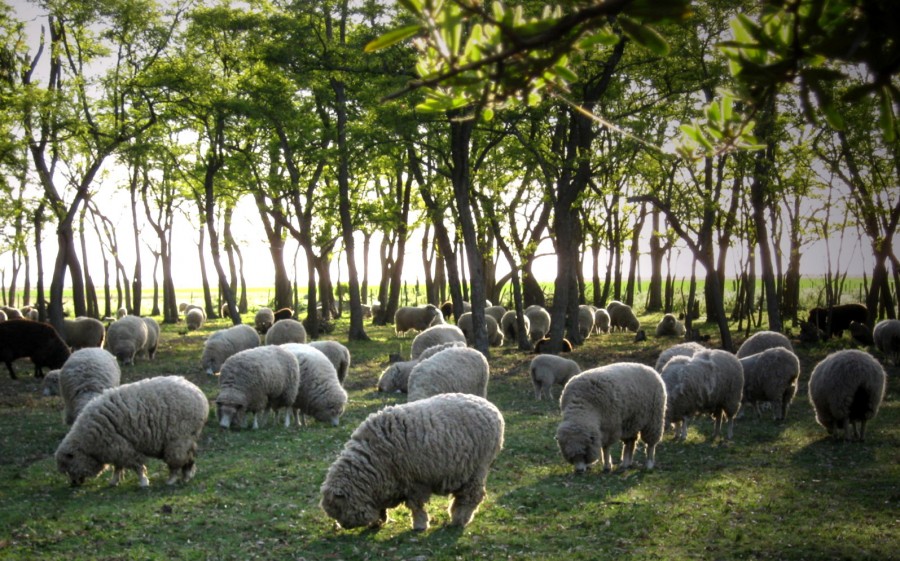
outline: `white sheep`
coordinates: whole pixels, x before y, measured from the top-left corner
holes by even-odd
[[[885,355],[886,359],[892,362],[896,365],[900,365],[900,320],[894,319],[886,319],[876,324],[873,330],[872,335],[875,347]]]
[[[595,329],[597,333],[608,333],[610,329],[610,317],[608,311],[604,308],[598,308],[595,313],[594,324],[595,322]]]
[[[112,483],[117,485],[125,470],[130,468],[138,474],[140,487],[147,487],[149,482],[145,465],[148,457],[163,459],[169,469],[168,484],[190,481],[195,472],[195,458],[198,440],[208,418],[209,403],[204,393],[195,385],[178,376],[163,376],[143,380],[109,389],[91,401],[83,410],[57,449],[55,455],[59,471],[67,475],[72,486],[81,485],[87,478],[96,476],[111,464],[114,468]]]
[[[116,320],[121,319],[128,315],[128,310],[124,307],[120,307],[116,312]]]
[[[882,366],[868,353],[853,349],[835,351],[816,365],[810,377],[808,391],[810,401],[814,408],[817,422],[827,430],[830,435],[840,438],[842,430],[845,440],[857,439],[864,441],[867,421],[871,420],[877,413],[886,391],[886,375]]]
[[[655,369],[661,373],[665,365],[670,359],[676,356],[683,356],[690,357],[697,353],[707,348],[696,342],[691,341],[677,344],[666,349],[661,352],[655,365]]]
[[[253,328],[245,324],[240,324],[214,332],[205,342],[201,360],[201,365],[206,374],[211,376],[218,373],[223,363],[231,356],[242,351],[259,346],[260,342],[259,336]]]
[[[452,526],[464,527],[470,522],[485,495],[485,486],[490,466],[503,447],[504,417],[492,403],[476,396],[460,394],[442,394],[413,403],[391,406],[370,415],[353,433],[338,457],[329,468],[321,490],[321,508],[344,528],[379,527],[387,521],[387,510],[404,503],[411,510],[413,530],[422,531],[428,529],[429,519],[425,506],[433,494],[454,496],[449,508]]]
[[[74,319],[64,319],[62,332],[60,334],[63,339],[69,347],[73,350],[89,347],[102,347],[103,342],[106,330],[102,322],[96,318],[84,317],[78,317]]]
[[[476,350],[465,347],[453,347],[445,349],[422,361],[412,369],[409,375],[407,400],[410,402],[420,400],[441,393],[466,393],[486,397],[489,377],[489,365],[483,354]]]
[[[60,370],[59,379],[59,391],[64,403],[64,421],[66,425],[71,425],[88,402],[108,388],[115,387],[120,384],[121,372],[116,358],[109,352],[99,348],[91,347],[78,350],[72,353]]]
[[[494,318],[498,325],[501,323],[503,315],[507,312],[504,306],[498,305],[489,305],[485,308],[484,312],[486,316],[489,316]]]
[[[782,347],[793,352],[793,347],[789,339],[784,335],[780,333],[771,331],[759,331],[744,341],[739,348],[736,354],[738,358],[742,358],[759,353],[769,348]]]
[[[515,310],[510,310],[505,313],[501,319],[500,325],[502,333],[504,337],[504,341],[509,343],[516,344],[518,340],[518,331],[517,316]],[[524,326],[526,333],[530,332],[530,321],[527,315],[523,314]]]
[[[219,380],[219,393],[216,399],[217,413],[221,427],[228,428],[232,426],[243,427],[245,423],[245,417],[250,414],[254,415],[253,430],[260,427],[259,418],[269,410],[286,409],[284,425],[289,426],[294,402],[297,396],[300,380],[299,366],[296,358],[292,353],[275,344],[245,350],[231,356],[222,365]]]
[[[327,356],[319,350],[309,345],[289,343],[280,346],[296,357],[299,369],[299,386],[292,408],[299,424],[305,425],[305,416],[309,415],[321,422],[327,422],[338,427],[340,417],[343,413],[349,396],[341,385],[335,368]]]
[[[535,398],[541,401],[543,393],[547,395],[549,399],[554,399],[552,391],[552,385],[563,386],[574,376],[581,372],[581,368],[575,361],[555,355],[541,354],[532,359],[529,369],[535,393]]]
[[[540,305],[530,305],[524,312],[529,321],[529,338],[533,344],[547,336],[550,330],[551,317],[548,311]]]
[[[268,330],[265,335],[265,341],[266,345],[280,345],[288,343],[306,343],[307,339],[307,334],[303,324],[299,321],[292,319],[284,319],[274,323]]]
[[[606,308],[610,317],[610,325],[611,329],[619,329],[625,331],[637,332],[640,328],[640,323],[631,307],[619,301],[610,301]]]
[[[758,402],[772,402],[775,420],[785,420],[791,402],[796,394],[800,372],[800,363],[798,357],[792,352],[782,347],[774,347],[759,353],[745,357],[739,359],[743,368],[744,382],[742,402],[753,406],[758,418],[760,414]]]
[[[351,363],[351,355],[349,349],[337,341],[327,340],[313,341],[308,345],[322,352],[331,362],[336,370],[337,376],[340,383],[343,384],[349,371]]]
[[[267,307],[264,307],[259,309],[255,315],[254,321],[256,329],[260,334],[265,335],[275,322],[274,311]]]
[[[412,370],[420,361],[417,358],[412,360],[397,362],[391,364],[384,370],[379,379],[377,385],[378,392],[392,393],[390,392],[404,393],[408,393],[408,383],[409,375]]]
[[[48,372],[45,376],[42,382],[42,396],[49,397],[59,395],[59,376],[62,369],[55,369]]]
[[[574,467],[576,473],[582,473],[597,460],[603,461],[604,471],[612,470],[610,447],[619,440],[623,442],[621,468],[631,467],[637,438],[646,443],[647,469],[653,469],[655,462],[655,449],[663,434],[666,399],[666,391],[659,374],[646,365],[624,362],[588,370],[571,378],[564,388],[560,401],[562,420],[557,429],[556,438],[563,458]]]
[[[497,321],[491,315],[485,315],[484,318],[488,336],[489,345],[495,347],[503,345],[503,334]],[[457,325],[464,335],[466,342],[471,346],[474,342],[473,317],[471,312],[466,312],[460,316]]]
[[[666,423],[676,425],[675,438],[683,440],[687,437],[688,421],[693,415],[708,414],[715,418],[713,440],[719,437],[724,420],[728,420],[727,439],[732,440],[734,419],[740,409],[744,381],[742,363],[731,353],[721,350],[703,350],[690,357],[677,356],[668,361],[662,370],[662,378],[665,383],[667,394]]]
[[[673,314],[669,313],[664,315],[656,327],[655,334],[658,337],[684,337],[685,333],[685,325],[677,319]]]
[[[595,314],[595,310],[592,306],[586,305],[579,305],[578,310],[578,319],[579,333],[582,339],[587,339],[594,330]]]
[[[147,348],[149,334],[148,325],[138,316],[127,315],[112,323],[107,330],[105,346],[123,365],[133,365],[136,354]]]
[[[185,314],[185,321],[188,330],[196,330],[202,327],[206,319],[205,314],[201,308],[195,307],[188,310]]]
[[[456,341],[466,343],[466,337],[463,331],[457,326],[450,324],[442,324],[431,326],[417,334],[413,340],[411,347],[411,359],[418,359],[422,352],[426,349],[443,343]]]
[[[399,308],[396,312],[394,317],[395,331],[398,336],[409,331],[414,330],[421,332],[430,326],[444,323],[443,315],[440,309],[431,304],[421,307],[417,307],[407,306]]]
[[[152,361],[155,357],[156,352],[158,347],[160,331],[160,327],[158,323],[155,319],[148,317],[142,317],[141,319],[147,327],[147,331],[148,335],[145,344],[141,350],[147,354],[148,359]]]

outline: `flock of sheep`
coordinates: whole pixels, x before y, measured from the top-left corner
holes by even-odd
[[[463,314],[453,326],[436,305],[399,308],[394,322],[398,334],[414,330],[410,360],[389,365],[378,380],[378,391],[407,393],[407,402],[376,411],[357,427],[327,473],[321,489],[321,508],[344,528],[380,526],[387,520],[387,510],[404,503],[410,510],[416,531],[429,527],[425,505],[432,494],[452,494],[451,525],[466,526],[483,500],[489,468],[504,444],[504,415],[486,398],[491,369],[484,355],[471,348],[471,315]],[[612,470],[611,446],[622,441],[621,469],[632,465],[638,439],[645,443],[647,469],[654,468],[656,446],[669,426],[677,439],[686,439],[688,423],[697,416],[712,416],[715,422],[714,437],[733,438],[734,418],[744,408],[770,403],[776,419],[784,419],[797,390],[801,366],[787,336],[766,330],[747,339],[736,354],[706,348],[695,342],[678,343],[662,351],[654,367],[633,362],[617,363],[583,371],[575,361],[555,355],[536,355],[529,368],[536,399],[553,398],[553,387],[562,387],[557,441],[562,458],[581,473],[596,463]],[[29,355],[39,375],[42,367],[59,368],[46,375],[45,392],[59,391],[64,403],[64,421],[71,427],[56,452],[57,467],[76,486],[112,465],[114,485],[126,469],[136,472],[141,486],[147,486],[146,458],[161,458],[169,468],[169,483],[186,482],[194,475],[198,439],[208,419],[210,403],[201,389],[179,376],[161,376],[121,385],[120,363],[127,366],[143,353],[152,361],[159,338],[159,325],[152,319],[123,315],[105,330],[98,320],[67,320],[63,338],[47,325],[23,318],[0,322],[0,354],[14,377],[11,360]],[[304,424],[307,416],[337,426],[349,399],[342,385],[350,366],[350,351],[335,341],[306,342],[304,326],[286,313],[261,309],[253,326],[239,325],[214,332],[205,342],[201,358],[203,371],[218,376],[219,391],[214,403],[220,427],[259,427],[269,415],[283,415],[283,425]],[[833,352],[813,368],[808,394],[818,421],[829,433],[851,440],[865,438],[866,423],[877,414],[886,386],[885,370],[873,356],[857,349]],[[613,302],[605,309],[581,308],[578,321],[585,335],[617,329],[639,332],[641,326],[630,307]],[[491,345],[515,339],[521,322],[497,305],[486,308]],[[875,347],[893,361],[900,355],[900,320],[884,320],[872,332]],[[539,343],[549,332],[550,315],[534,305],[522,317],[532,343]],[[657,326],[656,335],[684,337],[684,325],[669,314]],[[206,319],[201,309],[187,306],[184,311],[189,330],[199,328]]]

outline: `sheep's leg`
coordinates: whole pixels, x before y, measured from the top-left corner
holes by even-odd
[[[651,471],[655,465],[655,453],[656,443],[647,443],[646,453],[647,457],[646,468]]]
[[[714,423],[714,432],[712,436],[713,441],[720,436],[721,427],[723,419],[723,415],[722,411],[718,411],[713,415]]]
[[[453,498],[449,509],[451,516],[450,526],[464,527],[470,522],[480,504],[485,496],[484,482],[486,478],[486,473],[477,474],[459,490],[453,494]]]
[[[621,468],[626,469],[632,466],[634,450],[636,445],[636,439],[629,439],[624,441],[623,442],[623,448],[622,453]]]
[[[610,450],[608,445],[601,448],[602,452],[604,469],[603,467],[604,472],[610,472],[612,468]]]
[[[540,401],[542,398],[543,393],[542,388],[539,384],[535,383],[534,386],[534,391],[536,400]]]
[[[424,531],[428,529],[429,525],[429,517],[425,509],[425,505],[427,502],[427,498],[423,500],[419,498],[414,499],[408,498],[405,505],[410,509],[412,517],[413,531]]]
[[[134,469],[137,474],[139,479],[139,484],[141,488],[145,488],[149,487],[149,480],[147,474],[147,470],[145,465],[141,464],[141,465]]]
[[[729,416],[728,420],[727,439],[729,441],[733,439],[733,430],[735,422],[735,419],[733,415]]]
[[[285,428],[289,428],[291,420],[292,412],[290,407],[289,407],[285,409],[284,424]]]
[[[124,476],[125,467],[114,466],[113,474],[109,483],[113,486],[117,486],[121,481]]]

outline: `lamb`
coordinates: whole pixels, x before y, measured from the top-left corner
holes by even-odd
[[[107,351],[99,348],[86,348],[75,351],[69,358],[60,370],[59,381],[59,391],[64,401],[64,423],[71,426],[89,401],[109,388],[115,387],[120,384],[121,374],[116,357]]]
[[[152,361],[155,357],[158,346],[160,330],[159,324],[155,319],[147,317],[142,317],[141,319],[147,327],[148,337],[142,351],[146,352],[148,359]]]
[[[596,310],[594,319],[595,329],[597,333],[608,333],[610,329],[610,317],[608,311],[604,308],[600,308]]]
[[[107,334],[104,347],[111,352],[124,365],[133,365],[135,357],[141,351],[148,348],[149,333],[148,324],[144,322],[142,318],[131,315],[127,315],[112,323],[107,330]]]
[[[798,358],[793,352],[781,347],[775,347],[756,354],[739,359],[743,368],[744,382],[742,402],[748,404],[752,404],[759,418],[760,414],[758,406],[759,401],[772,402],[775,420],[785,420],[791,402],[796,394],[800,372],[800,363]]]
[[[51,325],[24,319],[12,319],[0,323],[0,358],[6,365],[11,379],[17,379],[12,363],[16,359],[27,357],[34,363],[36,379],[43,377],[43,368],[61,368],[70,355],[70,350],[56,331]]]
[[[255,324],[256,330],[264,336],[275,321],[274,313],[270,308],[264,307],[258,310],[255,316]]]
[[[149,482],[145,465],[148,457],[163,459],[169,469],[168,484],[190,481],[196,471],[195,460],[198,439],[209,415],[209,402],[201,389],[179,376],[160,376],[109,389],[88,403],[56,451],[55,456],[59,471],[66,474],[72,486],[79,486],[88,478],[100,474],[110,463],[114,468],[112,485],[118,484],[126,468],[138,473],[140,487],[147,487]]]
[[[533,345],[548,335],[550,330],[551,317],[548,311],[540,305],[531,305],[524,312],[530,323],[529,337]]]
[[[683,356],[690,357],[697,353],[707,349],[702,345],[695,342],[685,342],[677,344],[666,349],[661,352],[655,366],[656,371],[661,373],[665,365],[669,360],[676,356]]]
[[[351,357],[349,349],[336,341],[327,340],[310,342],[309,346],[315,348],[323,353],[328,358],[335,368],[338,379],[341,384],[345,381],[351,362]]]
[[[411,359],[418,359],[422,352],[428,348],[442,343],[458,341],[463,343],[467,340],[463,330],[456,326],[449,324],[442,324],[431,326],[417,334],[413,340],[411,347]]]
[[[817,422],[826,429],[829,434],[839,438],[841,430],[846,441],[857,439],[864,442],[867,422],[876,416],[886,390],[886,374],[881,365],[868,353],[853,349],[833,352],[815,366],[809,381],[808,393],[810,401],[814,408]]]
[[[59,376],[62,369],[55,369],[48,372],[45,376],[42,383],[42,395],[46,397],[56,396],[59,395]]]
[[[452,347],[439,352],[416,365],[409,374],[407,401],[411,402],[419,400],[441,393],[466,393],[486,397],[489,377],[489,365],[483,354],[476,350],[466,347]]]
[[[403,503],[411,510],[413,530],[425,531],[430,521],[425,507],[432,494],[451,494],[453,499],[450,505],[451,526],[464,527],[470,522],[484,497],[489,468],[503,447],[504,419],[499,410],[485,399],[465,394],[442,394],[413,403],[391,406],[370,415],[353,433],[338,457],[330,467],[321,489],[321,508],[343,528],[380,527],[387,521],[387,510]]]
[[[667,313],[659,322],[656,327],[655,335],[658,337],[684,337],[685,333],[685,325],[677,319],[672,313]]]
[[[886,319],[876,324],[872,334],[873,341],[876,349],[883,353],[887,359],[896,365],[900,365],[900,320],[892,319]]]
[[[205,321],[206,317],[201,308],[192,308],[186,312],[185,317],[186,326],[188,330],[196,330],[201,328]]]
[[[60,334],[68,346],[73,350],[89,347],[101,347],[105,336],[106,331],[102,322],[98,319],[87,317],[79,317],[71,320],[69,319],[63,319],[63,328]]]
[[[258,429],[260,415],[270,410],[286,409],[285,427],[289,426],[293,407],[298,392],[300,380],[299,364],[293,353],[277,345],[270,345],[244,350],[229,357],[222,366],[219,379],[220,392],[216,400],[217,415],[220,427],[227,428],[234,426],[244,427],[246,414],[254,414],[253,429]]]
[[[396,334],[400,335],[409,331],[414,330],[421,332],[434,324],[444,323],[441,311],[435,305],[429,304],[423,307],[415,307],[407,306],[399,308],[396,312],[394,317],[395,329]]]
[[[624,362],[588,370],[571,378],[564,388],[560,401],[562,420],[557,429],[556,438],[563,458],[574,467],[576,473],[582,473],[597,460],[603,461],[604,471],[612,470],[610,447],[620,440],[624,443],[620,468],[628,468],[632,464],[636,442],[639,437],[646,443],[647,469],[653,469],[655,462],[655,449],[663,434],[666,399],[666,389],[658,373],[646,365]]]
[[[856,321],[862,323],[867,323],[868,311],[866,305],[856,303],[838,305],[828,308],[817,307],[810,310],[808,321],[816,326],[827,334],[841,337],[844,330],[848,329],[851,321]],[[831,316],[831,320],[829,324],[829,311]]]
[[[610,325],[612,329],[619,329],[633,332],[637,332],[640,328],[640,324],[631,307],[620,302],[612,301],[608,305],[607,310],[610,316]]]
[[[508,311],[502,316],[500,324],[502,333],[504,337],[504,341],[515,344],[518,340],[518,331],[517,316],[515,310]],[[527,315],[523,315],[524,325],[526,334],[530,331],[530,321]]]
[[[306,330],[301,322],[293,319],[284,319],[274,323],[268,330],[265,335],[265,341],[266,345],[279,345],[287,343],[306,343],[307,337]]]
[[[780,333],[771,331],[759,331],[744,341],[739,348],[736,354],[737,358],[742,358],[759,353],[769,348],[782,347],[793,352],[793,347],[789,339],[784,335]]]
[[[544,393],[550,399],[554,399],[552,392],[552,385],[563,386],[574,376],[581,372],[581,368],[575,361],[554,355],[538,355],[531,361],[529,369],[535,393],[535,398],[540,401]]]
[[[579,333],[582,339],[587,339],[594,330],[595,312],[593,307],[586,305],[580,305],[578,309],[578,317]]]
[[[205,342],[201,360],[203,370],[211,376],[219,372],[222,365],[229,357],[239,352],[259,346],[260,342],[258,333],[251,327],[245,324],[239,324],[213,333]]]
[[[289,343],[280,346],[296,357],[299,369],[299,386],[292,408],[299,424],[305,425],[305,416],[309,415],[321,422],[327,422],[334,426],[338,426],[349,396],[341,385],[335,367],[326,355],[312,346],[294,343]]]
[[[503,345],[503,334],[496,320],[491,316],[485,314],[484,318],[487,330],[489,345],[494,347]],[[466,312],[460,316],[457,326],[464,334],[466,342],[470,345],[474,343],[473,317],[471,312]]]
[[[506,313],[506,309],[500,305],[496,305],[492,306],[485,307],[485,315],[492,317],[496,321],[498,325],[501,323],[503,315]]]
[[[743,370],[740,360],[727,351],[717,350],[704,350],[696,353],[691,357],[677,356],[668,361],[662,371],[662,378],[665,383],[667,393],[666,424],[676,424],[675,438],[683,440],[687,438],[688,419],[697,414],[711,414],[715,422],[714,426],[713,441],[718,437],[726,417],[728,421],[727,439],[732,440],[734,419],[740,408],[744,381]]]

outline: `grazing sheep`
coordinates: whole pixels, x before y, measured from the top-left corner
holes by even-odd
[[[684,337],[685,333],[685,325],[677,319],[673,314],[670,313],[665,315],[656,326],[655,335],[658,337]]]
[[[68,346],[74,351],[82,348],[91,347],[101,347],[104,339],[106,330],[102,322],[98,319],[87,317],[80,317],[73,319],[64,319],[62,332],[60,334]]]
[[[5,311],[1,309],[0,310],[0,322],[4,322],[8,320],[6,319],[9,319]]]
[[[362,317],[365,318],[372,318],[373,316],[372,306],[371,306],[367,304],[361,304],[360,307],[361,307]]]
[[[72,486],[80,486],[87,478],[99,475],[110,463],[114,468],[112,484],[117,485],[126,469],[132,469],[138,474],[140,487],[147,487],[149,482],[145,465],[148,457],[163,459],[169,468],[168,484],[190,481],[195,472],[195,455],[200,434],[208,418],[209,403],[204,393],[198,387],[179,376],[163,376],[143,380],[109,389],[88,403],[56,451],[55,456],[59,471],[67,475]]]
[[[42,396],[49,397],[59,395],[59,376],[62,369],[55,369],[48,372],[45,376],[42,383]]]
[[[445,301],[439,308],[444,318],[449,318],[453,313],[453,305],[452,301]],[[470,312],[471,310],[471,304],[467,301],[463,301],[463,313]],[[453,318],[457,320],[460,318]]]
[[[578,317],[579,333],[582,339],[587,339],[594,330],[595,310],[592,306],[584,305],[580,305],[578,309]]]
[[[666,424],[676,423],[675,437],[682,440],[686,439],[689,418],[698,414],[711,414],[715,420],[712,440],[718,437],[726,416],[728,420],[727,439],[732,440],[734,419],[740,408],[744,381],[742,365],[738,358],[726,351],[718,350],[702,350],[690,357],[677,356],[668,361],[662,370],[662,378],[665,383],[667,393]]]
[[[121,319],[128,315],[128,311],[126,308],[122,307],[123,308],[119,308],[116,312],[116,320]]]
[[[409,374],[420,361],[416,358],[415,360],[396,362],[388,366],[381,375],[377,384],[377,390],[380,392],[391,393],[389,392],[408,393],[408,384]]]
[[[872,334],[873,341],[876,348],[885,355],[886,359],[892,362],[896,365],[900,365],[900,320],[892,319],[886,319],[876,324]]]
[[[59,378],[59,391],[64,403],[64,421],[66,425],[71,425],[89,401],[109,388],[115,387],[120,384],[121,374],[116,357],[107,351],[99,348],[86,348],[75,351],[61,368]]]
[[[485,315],[492,317],[496,321],[498,325],[500,324],[503,316],[506,312],[506,310],[503,306],[499,305],[495,305],[493,306],[489,306],[485,308]]]
[[[487,330],[489,345],[494,347],[503,345],[503,334],[497,321],[491,316],[485,314],[484,318]],[[474,343],[473,317],[471,312],[466,312],[460,316],[457,325],[464,335],[466,342],[470,345]]]
[[[814,324],[809,322],[801,321],[799,323],[800,330],[799,339],[802,343],[816,343],[820,341],[824,341],[826,337],[825,333]]]
[[[534,351],[536,354],[551,353],[547,348],[551,339],[549,337],[545,337],[535,343],[534,347]],[[571,342],[568,339],[564,338],[562,340],[562,347],[560,351],[564,353],[572,352],[574,348]]]
[[[604,308],[600,308],[596,310],[594,319],[595,329],[596,333],[608,333],[610,329],[610,317],[608,311]]]
[[[292,408],[299,424],[306,425],[305,419],[308,414],[320,422],[327,422],[334,426],[338,426],[340,417],[343,413],[348,397],[339,380],[337,371],[328,357],[318,349],[309,345],[291,343],[280,346],[293,354],[297,361],[299,369],[299,386]]]
[[[753,406],[759,418],[760,414],[758,402],[763,401],[772,403],[775,420],[785,420],[791,402],[796,394],[800,372],[800,361],[794,353],[782,347],[775,347],[756,354],[739,359],[743,368],[744,382],[742,402]]]
[[[529,337],[533,345],[549,334],[551,321],[551,317],[548,311],[540,305],[530,305],[524,312],[529,321]]]
[[[254,321],[256,330],[263,335],[265,335],[275,322],[274,312],[270,308],[264,307],[258,310],[255,316],[255,320]]]
[[[430,325],[444,323],[442,311],[432,304],[429,304],[423,307],[414,307],[408,306],[399,308],[396,312],[394,317],[395,329],[396,334],[400,335],[411,330],[415,330],[420,332],[425,331]]]
[[[223,363],[231,356],[239,352],[259,346],[260,342],[258,333],[251,327],[245,324],[240,324],[221,330],[217,331],[208,337],[204,345],[201,360],[201,364],[204,371],[211,376],[218,373]]]
[[[23,317],[21,311],[13,307],[7,306],[0,307],[0,309],[5,313],[7,320],[18,319],[28,319]]]
[[[552,392],[552,385],[563,386],[574,376],[581,372],[581,368],[575,361],[554,355],[538,355],[531,361],[529,369],[535,393],[535,398],[540,401],[544,393],[550,399],[554,399]]]
[[[702,345],[695,342],[686,342],[677,344],[666,349],[661,352],[654,368],[661,373],[665,365],[670,359],[676,356],[683,356],[690,357],[697,353],[707,349]]]
[[[274,323],[265,334],[265,345],[279,345],[289,343],[306,343],[307,337],[306,330],[301,322],[293,319],[284,319]]]
[[[285,307],[275,311],[273,315],[274,315],[274,322],[277,322],[281,320],[288,319],[293,319],[293,311],[289,308]]]
[[[411,347],[411,359],[418,359],[422,352],[426,349],[443,343],[456,341],[466,343],[466,336],[462,330],[458,327],[450,324],[442,324],[431,326],[417,334],[413,340]]]
[[[610,447],[618,441],[624,442],[620,468],[631,467],[636,442],[639,437],[646,443],[647,469],[653,469],[655,462],[655,449],[663,434],[666,399],[666,390],[659,374],[648,366],[636,363],[617,363],[585,371],[571,378],[564,388],[560,401],[562,420],[557,429],[556,438],[563,458],[574,467],[576,473],[582,473],[597,460],[603,461],[604,471],[612,470]]]
[[[107,330],[105,346],[123,365],[133,365],[135,357],[138,353],[147,348],[149,335],[148,325],[141,317],[127,315],[112,323]]]
[[[403,503],[411,510],[413,530],[422,531],[428,529],[429,519],[425,506],[433,494],[454,496],[449,508],[452,526],[464,527],[470,522],[485,495],[485,485],[490,466],[503,447],[504,417],[492,403],[476,396],[460,394],[443,394],[413,403],[391,406],[370,415],[353,433],[338,457],[329,468],[321,490],[321,508],[344,528],[379,527],[387,521],[387,510]]]
[[[867,324],[855,321],[851,321],[848,326],[848,329],[851,335],[852,339],[863,345],[874,345],[873,330]]]
[[[848,329],[851,321],[856,321],[862,323],[867,322],[868,311],[865,305],[856,303],[838,305],[828,308],[817,307],[810,310],[808,321],[823,331],[827,334],[834,335],[838,337],[842,336],[844,330]],[[829,311],[831,316],[831,321],[829,324]]]
[[[441,393],[466,393],[486,397],[489,377],[489,365],[483,354],[473,349],[465,347],[452,347],[443,350],[422,361],[409,373],[407,402],[417,401]]]
[[[750,355],[757,354],[769,348],[782,347],[787,349],[793,352],[793,347],[789,339],[784,335],[780,333],[771,331],[761,331],[756,333],[744,341],[739,348],[736,354],[737,358],[743,358]]]
[[[259,429],[259,416],[270,410],[286,409],[285,427],[289,426],[294,402],[297,396],[300,380],[299,366],[294,354],[277,345],[269,345],[245,350],[231,356],[222,365],[219,381],[219,394],[216,399],[217,415],[221,428],[244,427],[246,414],[254,414],[253,429]]]
[[[155,357],[158,346],[160,330],[159,324],[155,319],[147,317],[143,317],[141,318],[147,327],[147,332],[148,334],[146,342],[142,350],[146,352],[148,359],[152,361]]]
[[[500,324],[502,333],[504,337],[504,341],[514,344],[518,343],[518,329],[517,316],[515,310],[508,311],[502,316]],[[523,315],[525,332],[528,333],[530,330],[530,321],[527,315]]]
[[[220,308],[220,317],[222,318],[226,318],[230,317],[230,309],[227,303],[223,303]]]
[[[315,348],[323,353],[328,358],[335,368],[339,382],[343,384],[349,371],[351,360],[350,352],[348,348],[336,341],[327,340],[309,342],[309,346]]]
[[[814,408],[817,422],[826,429],[829,434],[839,438],[842,430],[845,440],[864,440],[867,421],[875,417],[885,394],[886,386],[886,374],[881,365],[868,353],[853,349],[833,352],[816,365],[810,377],[808,391],[810,401]]]
[[[205,322],[206,316],[202,309],[198,308],[192,308],[186,312],[185,317],[186,326],[188,330],[196,330],[201,328]]]
[[[12,319],[0,323],[0,358],[6,365],[11,378],[18,379],[11,363],[19,358],[28,357],[34,365],[36,378],[42,378],[44,366],[51,369],[61,368],[70,354],[69,348],[51,325],[24,319]]]
[[[611,329],[619,329],[626,331],[637,332],[640,328],[640,323],[631,307],[620,302],[612,301],[608,305],[607,310],[610,316],[610,323]]]

